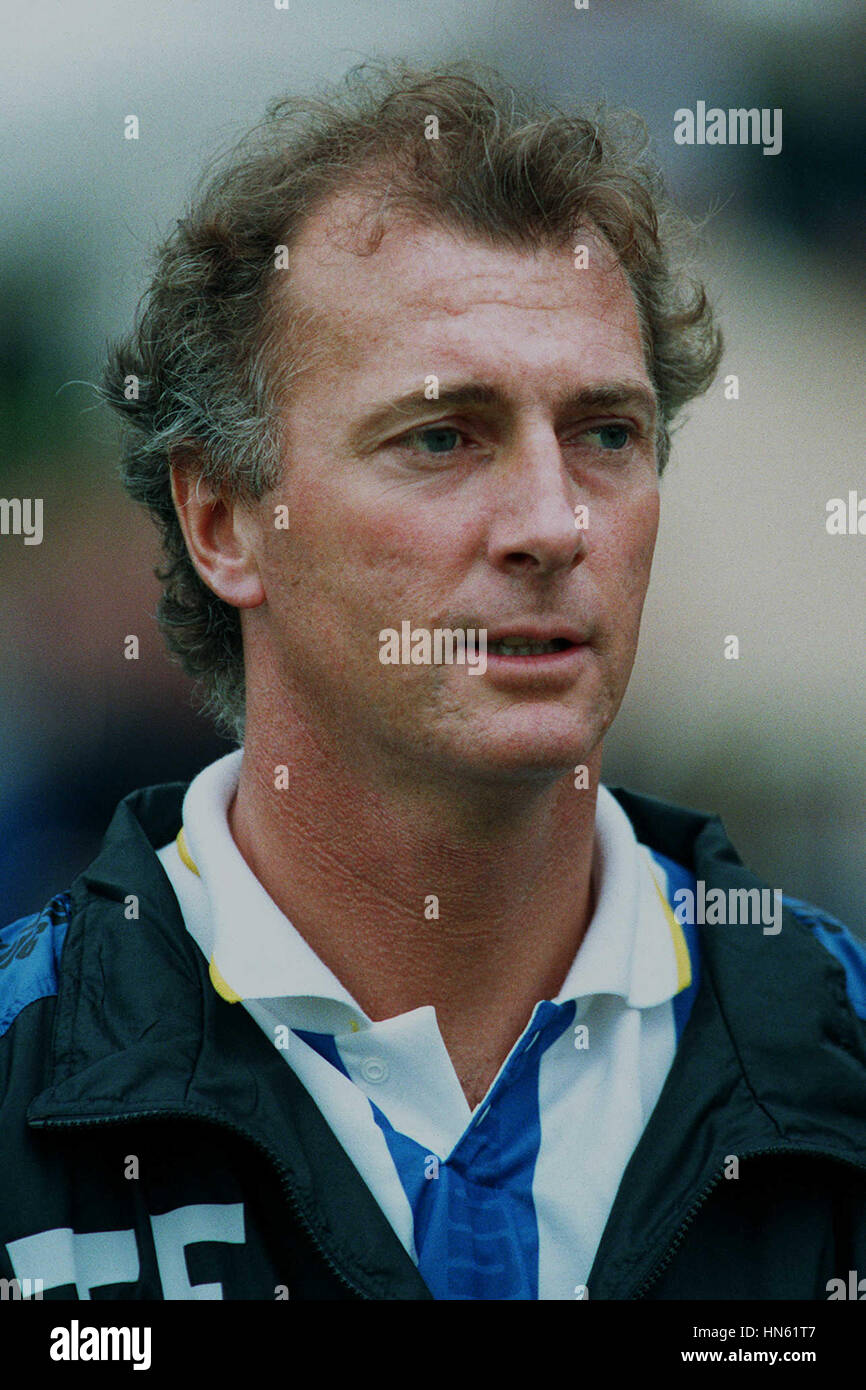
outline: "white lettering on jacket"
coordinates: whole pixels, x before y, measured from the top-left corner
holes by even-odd
[[[8,1243],[6,1247],[17,1280],[41,1279],[43,1290],[73,1284],[80,1300],[90,1300],[92,1289],[108,1285],[137,1283],[140,1272],[140,1259],[134,1229],[79,1233],[64,1227],[43,1231]],[[193,1204],[162,1214],[149,1214],[163,1295],[166,1300],[223,1300],[222,1283],[191,1284],[185,1252],[190,1245],[203,1241],[242,1244],[246,1241],[243,1203],[229,1204]]]

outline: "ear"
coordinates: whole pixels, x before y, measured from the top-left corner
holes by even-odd
[[[172,463],[171,474],[172,494],[179,521],[192,562],[203,582],[225,602],[237,608],[253,608],[264,602],[265,594],[256,559],[257,524],[252,510],[237,501],[225,500],[215,493],[196,468],[187,462]]]

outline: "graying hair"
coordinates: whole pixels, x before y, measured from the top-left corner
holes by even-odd
[[[376,247],[391,216],[400,214],[505,247],[565,246],[580,228],[599,231],[613,249],[631,284],[658,409],[657,461],[660,474],[669,456],[671,420],[685,403],[707,389],[717,371],[723,345],[704,287],[685,275],[680,258],[695,228],[667,199],[660,172],[648,153],[645,125],[633,112],[572,114],[519,91],[487,68],[463,62],[420,69],[396,62],[359,65],[337,87],[319,98],[289,97],[271,102],[262,121],[201,178],[186,213],[156,250],[154,272],[129,335],[111,346],[100,393],[126,422],[120,475],[129,493],[148,508],[160,528],[165,563],[155,571],[164,588],[156,613],[166,644],[200,685],[203,711],[241,743],[245,719],[245,680],[239,611],[219,598],[200,578],[187,551],[171,495],[170,464],[183,462],[226,499],[258,500],[277,483],[282,469],[279,422],[297,376],[309,362],[309,318],[292,302],[275,270],[275,247],[290,246],[312,211],[331,195],[353,187],[381,195],[367,251]],[[438,117],[438,139],[425,138],[425,121]]]

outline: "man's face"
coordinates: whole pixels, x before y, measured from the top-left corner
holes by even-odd
[[[572,249],[522,252],[469,241],[447,230],[393,224],[372,256],[357,256],[348,241],[341,210],[358,210],[344,198],[327,205],[308,221],[291,255],[293,300],[321,315],[324,352],[298,379],[284,417],[284,476],[261,503],[258,559],[267,602],[256,614],[276,697],[356,763],[367,755],[421,773],[489,779],[559,776],[595,750],[620,705],[632,667],[658,523],[654,404],[631,290],[608,249],[588,236],[589,267],[576,269]],[[486,628],[489,658],[483,675],[466,664],[382,664],[380,631]],[[558,653],[498,656],[494,637],[557,638]],[[274,527],[274,506],[288,504],[289,530]]]

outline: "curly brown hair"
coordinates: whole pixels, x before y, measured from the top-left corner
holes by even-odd
[[[120,476],[130,494],[149,509],[160,529],[165,563],[155,571],[164,586],[156,615],[168,647],[200,685],[203,708],[223,730],[242,742],[246,706],[240,615],[201,580],[188,554],[171,494],[171,465],[186,456],[203,480],[223,496],[256,500],[276,484],[282,468],[278,421],[308,356],[306,318],[280,285],[287,273],[275,274],[275,247],[291,244],[315,206],[351,185],[377,192],[379,237],[388,215],[399,213],[499,245],[527,249],[566,245],[581,227],[602,233],[620,261],[635,297],[647,365],[658,403],[657,462],[661,474],[669,455],[671,421],[682,406],[708,388],[718,368],[722,343],[704,287],[684,273],[682,252],[693,239],[694,225],[669,201],[641,119],[630,112],[572,114],[516,89],[490,69],[463,62],[418,69],[393,62],[360,65],[321,98],[291,97],[271,102],[263,119],[202,178],[186,213],[155,252],[155,270],[130,333],[110,347],[100,393],[126,423]],[[430,138],[432,116],[438,121],[437,138]]]

